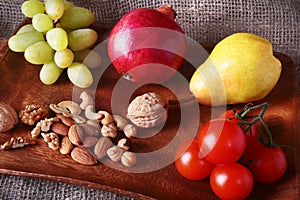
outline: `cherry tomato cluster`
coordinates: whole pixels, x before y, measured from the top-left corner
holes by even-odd
[[[286,157],[282,149],[273,143],[268,129],[269,139],[267,142],[263,141],[260,133],[258,133],[257,122],[261,120],[265,128],[267,128],[265,123],[262,118],[268,104],[263,104],[249,109],[247,104],[242,110],[229,110],[222,114],[219,118],[211,120],[204,124],[200,129],[196,138],[185,142],[179,147],[176,153],[176,158],[175,165],[178,172],[184,177],[190,180],[201,180],[209,177],[210,186],[215,195],[222,199],[245,199],[252,191],[255,182],[264,183],[273,183],[280,179],[284,174],[287,168],[287,162]],[[259,115],[251,116],[247,113],[255,108],[255,109],[263,107],[262,111]]]

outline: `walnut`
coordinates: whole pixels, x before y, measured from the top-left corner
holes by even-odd
[[[14,128],[17,123],[18,123],[18,119],[16,111],[8,104],[4,103],[5,102],[0,102],[0,132],[3,132],[8,131],[13,128]]]
[[[59,148],[60,146],[59,139],[58,135],[55,133],[51,132],[49,133],[41,133],[42,136],[44,140],[48,145],[48,147],[54,150],[60,149]]]
[[[31,132],[31,136],[32,138],[36,138],[40,135],[41,131],[41,122],[38,122],[35,127]]]
[[[37,104],[29,104],[31,105],[26,105],[24,109],[19,112],[19,117],[20,119],[24,124],[31,125],[31,126],[35,124],[39,121],[41,120],[49,117],[49,111],[48,107]]]
[[[165,100],[159,95],[153,92],[149,92],[137,97],[132,101],[128,107],[127,112],[127,117],[136,125],[143,128],[148,128],[160,125],[164,123],[166,121],[167,117],[167,106]]]
[[[5,142],[5,143],[0,146],[0,149],[6,150],[9,149],[20,148],[30,144],[35,144],[35,142],[36,141],[25,138],[21,137],[16,137],[18,138],[9,138],[11,139]]]
[[[57,117],[52,117],[54,118],[49,118],[48,120],[48,118],[41,120],[37,123],[36,124],[35,128],[31,131],[31,137],[33,138],[37,138],[43,130],[43,132],[48,132],[50,129],[52,124],[60,121],[59,120]]]
[[[52,117],[54,118],[48,118],[41,120],[40,119],[41,127],[41,131],[42,131],[46,132],[50,130],[52,124],[56,122],[59,122],[59,119],[56,117]]]
[[[116,125],[113,123],[108,123],[110,124],[106,124],[102,126],[101,130],[102,136],[107,137],[115,138],[117,135],[117,130],[118,132]]]

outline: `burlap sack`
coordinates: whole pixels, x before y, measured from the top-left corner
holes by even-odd
[[[233,33],[242,31],[254,33],[269,39],[272,43],[275,51],[281,52],[291,57],[297,66],[298,77],[300,77],[300,5],[300,0],[269,0],[259,1],[237,0],[174,0],[164,1],[154,0],[150,1],[134,0],[70,0],[77,5],[91,9],[96,15],[97,22],[109,27],[113,26],[126,12],[138,7],[145,7],[156,8],[159,4],[167,3],[173,6],[177,13],[177,20],[188,36],[200,43],[216,43],[226,36]],[[1,24],[0,37],[9,37],[22,20],[23,16],[20,11],[20,6],[23,0],[16,0],[12,1],[0,0],[0,20]]]
[[[300,77],[300,0],[262,0],[258,1],[240,0],[174,0],[164,1],[154,0],[150,1],[134,0],[69,0],[77,5],[88,8],[96,14],[96,21],[108,27],[112,27],[126,12],[138,7],[145,7],[156,8],[159,4],[167,3],[173,6],[177,13],[177,21],[185,31],[187,35],[200,43],[208,43],[215,44],[227,35],[241,31],[254,33],[269,39],[272,43],[275,51],[281,52],[291,57],[297,66],[298,77]],[[35,199],[126,199],[126,198],[106,192],[65,184],[13,176],[1,175],[0,178],[1,183],[0,194],[1,199],[27,199],[32,196]],[[20,7],[23,0],[0,0],[0,37],[8,38],[24,18],[20,10]]]

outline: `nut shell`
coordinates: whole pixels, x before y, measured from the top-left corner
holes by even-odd
[[[0,102],[0,132],[5,132],[10,130],[15,127],[15,126],[18,122],[18,116],[16,112],[9,104],[2,102]]]
[[[137,126],[144,128],[148,128],[161,125],[166,122],[167,116],[167,108],[165,100],[159,95],[153,92],[149,92],[137,97],[132,101],[128,107],[127,112],[127,117]]]

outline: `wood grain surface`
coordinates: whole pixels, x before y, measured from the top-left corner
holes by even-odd
[[[35,145],[29,146],[19,149],[0,152],[0,173],[34,177],[64,182],[110,191],[135,197],[139,199],[217,199],[210,189],[208,180],[198,181],[189,181],[180,176],[176,170],[173,161],[154,171],[150,170],[161,165],[152,161],[156,158],[138,159],[137,165],[129,169],[125,168],[118,164],[111,163],[107,158],[103,162],[93,166],[84,166],[73,161],[69,155],[62,155],[57,151],[50,150],[40,137]],[[279,82],[271,93],[261,101],[255,103],[269,102],[270,106],[265,116],[267,122],[273,134],[275,143],[287,145],[292,148],[284,148],[288,161],[288,171],[280,181],[271,185],[256,184],[253,191],[248,199],[299,199],[299,156],[300,140],[298,107],[299,103],[297,83],[295,67],[290,58],[280,53],[275,53],[282,63],[283,69]],[[68,80],[65,72],[56,83],[49,86],[42,84],[39,80],[39,71],[41,66],[32,65],[25,61],[22,53],[15,53],[7,49],[7,39],[0,39],[0,51],[2,59],[0,65],[0,100],[9,103],[18,111],[28,104],[36,103],[43,104],[57,103],[62,100],[71,99],[79,102],[78,93],[79,89],[74,87]],[[211,118],[213,113],[221,112],[223,108],[215,108],[198,105],[199,117],[196,121],[193,117],[194,107],[189,104],[183,105],[172,105],[169,109],[169,118],[163,127],[146,130],[139,129],[138,137],[133,140],[133,150],[142,154],[162,149],[178,136],[178,143],[186,139],[185,132],[196,129]],[[112,101],[114,94],[115,86],[119,82],[121,77],[110,64],[97,83],[94,91],[96,108],[111,111],[115,111],[125,116],[128,103],[120,97],[116,102]],[[150,84],[136,87],[130,98],[148,91],[154,91],[159,93],[167,100],[177,100],[190,95],[187,85],[174,85],[178,88],[177,95],[169,89],[159,85]],[[20,123],[13,130],[0,134],[0,144],[14,136],[28,136],[32,128]],[[178,134],[182,107],[190,113],[182,133]],[[195,69],[186,61],[180,72],[188,81]],[[173,159],[176,148],[173,146],[160,154],[160,161]],[[109,31],[99,26],[95,26],[101,36],[99,42],[105,39]],[[121,84],[124,90],[133,88],[132,83],[121,80]],[[141,173],[135,173],[146,169],[149,171]],[[211,50],[212,46],[205,46],[207,50]],[[233,105],[238,108],[244,105]],[[227,109],[234,107],[228,106]]]

